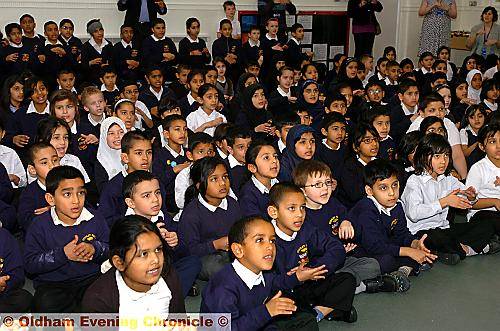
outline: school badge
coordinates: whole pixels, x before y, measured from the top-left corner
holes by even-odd
[[[398,219],[393,219],[391,222],[390,227],[391,231],[393,231],[398,222]]]
[[[82,242],[90,243],[91,242],[96,239],[96,235],[94,234],[88,234],[83,237]]]
[[[299,264],[308,264],[309,260],[308,255],[308,249],[307,244],[303,244],[298,248],[297,253],[299,257]]]
[[[175,161],[168,160],[166,161],[167,165],[167,166],[171,166],[172,168],[176,166],[177,166],[177,162]]]
[[[338,235],[339,229],[339,216],[333,216],[328,222],[332,230],[332,233],[336,236]]]

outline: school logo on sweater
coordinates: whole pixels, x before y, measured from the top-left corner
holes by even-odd
[[[2,273],[4,265],[4,259],[0,257],[0,273]]]
[[[96,235],[94,234],[88,234],[83,237],[82,242],[84,242],[88,243],[96,239]]]
[[[167,165],[167,166],[171,166],[172,168],[176,166],[177,166],[177,162],[175,161],[168,160],[166,161]]]
[[[299,264],[305,263],[303,264],[308,264],[309,261],[308,256],[308,249],[307,244],[303,244],[298,248],[297,253],[299,257]]]
[[[388,149],[387,150],[388,160],[394,160],[394,148],[390,148]]]
[[[328,224],[331,226],[332,232],[335,236],[337,236],[339,231],[339,216],[334,216],[329,220]]]
[[[392,232],[396,226],[398,222],[398,219],[396,218],[397,219],[393,219],[390,225],[390,228]]]

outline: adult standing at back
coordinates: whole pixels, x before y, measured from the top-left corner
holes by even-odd
[[[455,19],[457,16],[457,9],[455,0],[422,0],[418,14],[424,17],[421,30],[418,56],[419,55],[427,51],[435,54],[440,46],[445,46],[449,47],[451,35],[451,19]]]
[[[466,43],[467,48],[472,50],[473,53],[480,55],[484,58],[491,54],[495,54],[498,55],[500,50],[500,26],[496,23],[498,19],[498,12],[494,7],[488,6],[483,11],[481,15],[481,21],[483,22],[476,25],[471,29],[471,34]]]
[[[355,57],[359,59],[363,55],[372,55],[372,51],[375,37],[381,31],[376,31],[380,28],[375,16],[375,12],[382,12],[383,7],[379,0],[349,0],[347,12],[348,12],[348,16],[352,18],[352,29],[355,45]]]
[[[134,30],[134,40],[140,44],[144,38],[151,34],[151,23],[158,14],[163,15],[167,13],[167,7],[164,0],[118,0],[117,5],[119,11],[126,11],[124,22],[125,25],[132,26]]]
[[[278,31],[278,39],[281,44],[286,44],[287,40],[287,34],[286,13],[294,16],[297,12],[295,5],[289,0],[258,0],[258,10],[260,17],[260,23],[263,28],[264,32],[267,22],[270,18],[274,18],[278,19],[279,30]],[[265,35],[265,31],[264,33],[261,35]]]

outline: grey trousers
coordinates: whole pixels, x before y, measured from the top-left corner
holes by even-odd
[[[356,286],[360,285],[361,281],[374,278],[380,275],[381,273],[379,264],[377,260],[373,258],[364,257],[358,258],[351,256],[347,256],[343,267],[335,272],[338,273],[344,272],[349,273],[355,277],[356,281]]]

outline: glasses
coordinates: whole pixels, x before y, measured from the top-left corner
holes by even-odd
[[[379,142],[380,139],[377,137],[366,137],[361,140],[362,143],[367,144],[371,144],[373,142]]]
[[[377,90],[370,90],[369,89],[368,94],[372,95],[381,93],[383,91],[379,89],[375,89]]]
[[[331,180],[327,180],[324,182],[318,182],[314,184],[309,185],[305,185],[304,188],[308,187],[312,187],[320,189],[324,187],[324,186],[331,187],[334,185],[334,181],[330,179]]]
[[[61,29],[66,30],[73,30],[73,27],[69,26],[62,26]]]

